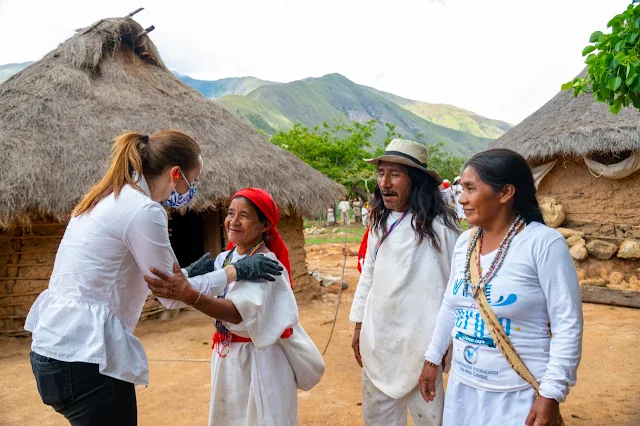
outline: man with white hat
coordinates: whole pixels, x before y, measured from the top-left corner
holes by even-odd
[[[422,399],[417,383],[424,363],[424,353],[430,341],[449,275],[452,253],[459,233],[454,213],[445,204],[438,189],[441,179],[436,172],[428,169],[428,152],[425,145],[395,138],[389,145],[382,156],[364,161],[376,165],[378,178],[370,211],[371,225],[364,264],[351,309],[350,320],[356,324],[352,344],[357,362],[362,366],[363,413],[366,426],[403,426],[407,424],[407,410],[411,413],[415,426],[441,425],[443,408],[442,376],[440,371],[438,382],[440,399],[428,404]]]

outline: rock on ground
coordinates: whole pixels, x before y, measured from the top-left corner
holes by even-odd
[[[573,230],[573,229],[559,227],[555,229],[566,239],[572,236],[584,237],[585,233],[580,231]]]
[[[580,245],[585,246],[586,242],[585,242],[584,238],[581,237],[577,235],[572,235],[566,239],[567,243],[570,247],[572,247],[576,245]]]
[[[576,245],[572,247],[571,246],[570,251],[571,255],[573,259],[580,261],[584,260],[588,257],[588,253],[587,250],[584,245]]]
[[[619,249],[617,253],[617,257],[623,259],[636,260],[640,259],[640,240],[624,240],[621,244]]]
[[[589,254],[599,259],[606,260],[610,259],[618,250],[617,245],[606,241],[600,240],[592,240],[587,243],[586,248]]]

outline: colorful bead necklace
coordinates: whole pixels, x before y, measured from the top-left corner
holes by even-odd
[[[511,225],[507,233],[500,243],[496,256],[486,274],[482,276],[482,270],[480,264],[480,255],[478,256],[477,265],[480,277],[478,284],[471,283],[470,270],[470,262],[471,254],[478,243],[480,244],[479,248],[482,252],[483,234],[483,229],[481,228],[476,232],[468,247],[466,254],[465,267],[464,274],[467,286],[470,286],[474,297],[476,296],[479,290],[484,291],[485,287],[495,276],[503,263],[510,245],[514,238],[525,224],[524,219],[518,215]]]
[[[389,228],[386,233],[378,243],[374,254],[374,263],[377,258],[378,252],[382,244],[391,233],[402,221],[410,212],[410,209],[405,212],[396,220],[394,222]]]
[[[215,346],[219,356],[223,358],[229,353],[231,340],[232,340],[232,333],[224,325],[221,321],[216,319],[215,324],[216,330],[220,337],[219,343]],[[265,241],[261,241],[253,247],[246,256],[250,257],[259,252],[265,247]],[[233,257],[236,247],[234,246],[227,255],[223,263],[223,268],[230,264]],[[222,296],[218,296],[218,298],[225,298],[228,291],[228,287],[227,285]]]

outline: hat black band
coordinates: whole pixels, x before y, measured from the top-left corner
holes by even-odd
[[[399,151],[386,151],[385,150],[384,155],[390,155],[399,156],[405,158],[422,167],[426,169],[428,167],[426,163],[423,163],[419,161],[415,158],[409,155]]]

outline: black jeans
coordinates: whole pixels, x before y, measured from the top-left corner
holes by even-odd
[[[97,364],[77,362],[65,362],[42,356],[31,351],[30,359],[39,392],[44,403],[51,406],[58,412],[65,416],[72,426],[137,426],[137,412],[135,388],[133,384],[116,379],[100,374]]]

